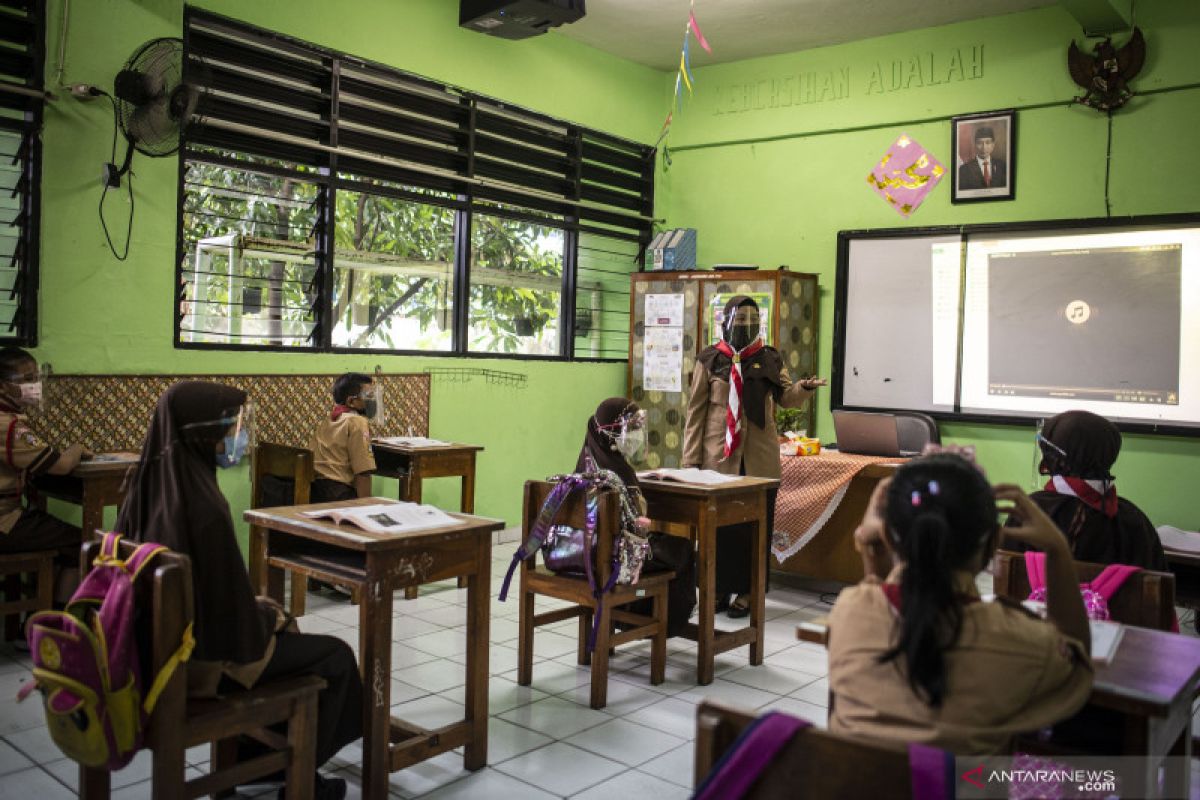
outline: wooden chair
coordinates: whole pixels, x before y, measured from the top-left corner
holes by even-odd
[[[535,555],[521,563],[519,595],[519,639],[518,684],[531,686],[535,628],[575,617],[579,619],[578,664],[591,664],[590,707],[598,709],[606,705],[609,655],[612,649],[623,643],[651,638],[651,685],[661,684],[665,678],[667,607],[667,588],[674,572],[644,573],[635,585],[617,585],[603,596],[594,649],[589,655],[586,647],[597,605],[586,578],[558,575],[535,563],[539,556]],[[614,492],[604,492],[599,499],[595,555],[597,584],[604,585],[610,577],[613,540],[619,528],[620,513],[618,495]],[[525,485],[522,541],[527,538],[543,504],[555,484],[529,480]],[[556,523],[584,529],[585,502],[582,493],[573,493],[562,506]],[[539,614],[535,614],[535,596],[540,594],[571,602],[571,606]],[[619,607],[644,599],[651,600],[651,616],[636,614]],[[634,626],[620,632],[613,631],[616,622]]]
[[[1130,576],[1108,602],[1111,620],[1125,624],[1169,631],[1175,619],[1174,610],[1175,576],[1170,573],[1142,570]],[[1024,554],[999,549],[995,556],[994,593],[1019,602],[1028,598],[1031,590],[1025,564]],[[1075,562],[1081,583],[1091,581],[1103,571],[1105,565],[1086,562]]]
[[[264,506],[264,477],[269,476],[295,482],[291,505],[303,505],[309,503],[311,485],[315,477],[312,452],[306,449],[268,442],[260,442],[255,448],[251,475],[252,479],[251,508],[260,508]],[[294,572],[289,572],[291,585],[290,612],[297,619],[305,613],[307,586],[307,576]],[[255,526],[251,526],[251,536],[267,534]],[[284,573],[271,572],[281,580]],[[252,575],[255,569],[266,566],[251,565]],[[282,585],[278,594],[272,592],[272,596],[282,596]]]
[[[23,613],[50,609],[53,603],[54,577],[53,563],[57,552],[50,550],[14,554],[0,555],[0,575],[3,579],[4,598],[0,605],[0,616],[4,621],[4,640],[11,641],[21,638],[21,617]],[[32,585],[27,581],[26,576],[33,576]]]
[[[169,679],[147,724],[146,745],[153,754],[152,799],[159,800],[233,795],[233,788],[284,770],[288,800],[309,800],[313,797],[318,693],[327,685],[322,678],[309,676],[274,682],[214,699],[194,700],[187,697],[186,668],[179,668]],[[150,565],[154,573],[141,577],[136,588],[138,605],[149,610],[151,672],[142,677],[149,682],[178,648],[184,631],[194,618],[190,559],[174,552],[160,553]],[[80,765],[80,798],[108,798],[110,791],[110,772]],[[190,781],[185,778],[185,750],[202,743],[211,743],[210,773]],[[240,763],[235,760],[238,736],[250,736],[273,748],[272,752]],[[86,574],[99,550],[100,542],[89,542],[83,546],[80,571]],[[127,558],[135,550],[135,544],[120,542],[120,554]],[[267,726],[286,722],[286,736],[267,730]]]
[[[883,796],[897,800],[907,800],[912,797],[911,778],[908,756],[904,751],[887,749],[862,743],[811,727],[800,731],[780,752],[775,762],[765,770],[746,796],[746,800],[790,800],[802,793],[804,797],[875,800]],[[694,780],[697,787],[743,731],[756,717],[755,713],[741,710],[706,699],[698,705],[694,768]]]

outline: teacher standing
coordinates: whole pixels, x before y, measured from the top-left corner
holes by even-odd
[[[759,310],[753,298],[737,294],[726,303],[719,342],[700,351],[692,376],[685,427],[682,466],[717,470],[721,473],[778,479],[781,473],[778,437],[774,419],[776,407],[801,407],[826,380],[814,378],[792,382],[780,352],[762,342]],[[767,551],[759,556],[750,552],[747,524],[719,527],[716,545],[716,611],[728,610],[728,617],[739,618],[749,614],[752,557],[769,558],[777,489],[767,491]]]

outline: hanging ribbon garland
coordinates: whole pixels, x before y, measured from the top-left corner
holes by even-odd
[[[686,86],[689,98],[693,96],[695,80],[690,67],[690,42],[692,35],[704,50],[711,55],[712,49],[701,30],[694,11],[694,0],[692,0],[685,31],[677,73],[675,77],[675,82],[671,108],[666,116],[655,146],[662,144],[668,139],[675,112],[683,109],[683,90]],[[663,150],[664,165],[668,167],[671,163],[669,148],[664,145]]]

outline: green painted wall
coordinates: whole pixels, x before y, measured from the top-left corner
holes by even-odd
[[[1091,110],[1065,106],[1074,91],[1065,71],[1065,46],[1080,30],[1064,11],[1049,9],[697,70],[697,96],[677,118],[671,138],[675,163],[658,178],[658,205],[668,224],[700,227],[700,262],[731,261],[789,266],[823,275],[821,371],[830,369],[835,234],[839,230],[1104,215],[1105,118]],[[513,371],[529,377],[523,390],[483,384],[434,384],[431,434],[485,445],[479,471],[477,512],[517,521],[521,482],[572,466],[584,420],[601,398],[624,392],[624,365],[553,364],[500,360],[183,352],[172,348],[171,296],[176,216],[176,160],[137,159],[137,215],[130,261],[118,264],[106,249],[95,214],[100,164],[108,157],[111,119],[105,106],[61,100],[47,108],[43,191],[42,342],[36,354],[60,372],[335,372],[381,366],[392,373],[453,364]],[[514,44],[459,30],[452,0],[358,0],[353,4],[305,0],[200,0],[205,8],[633,139],[655,140],[674,77],[619,60],[554,34]],[[1200,121],[1200,8],[1190,0],[1141,0],[1137,19],[1149,38],[1150,59],[1136,86],[1145,93],[1114,119],[1110,199],[1114,215],[1200,210],[1200,166],[1193,145]],[[868,190],[864,175],[891,142],[905,131],[949,162],[949,115],[1018,106],[1017,200],[952,207],[947,183],[906,223]],[[182,0],[73,0],[65,79],[111,85],[112,76],[137,45],[156,35],[180,35]],[[1117,468],[1123,493],[1145,507],[1155,521],[1200,528],[1200,509],[1185,498],[1200,478],[1200,447],[1192,440],[1130,435]],[[1033,456],[1030,429],[959,424],[944,426],[947,439],[975,442],[992,478],[1029,483]],[[249,494],[245,470],[222,473],[222,483],[237,517]],[[52,78],[62,0],[50,0],[47,74]],[[427,498],[453,506],[458,487],[438,480]],[[109,217],[123,233],[124,200],[109,197]],[[820,406],[820,432],[830,433],[827,395]],[[390,494],[395,488],[380,480],[377,491]]]
[[[1077,93],[1065,67],[1066,46],[1081,30],[1061,8],[1054,8],[910,32],[837,46],[697,69],[695,97],[677,117],[671,135],[673,166],[659,174],[658,191],[670,225],[699,228],[700,263],[741,262],[819,273],[822,281],[820,370],[827,375],[831,364],[836,235],[839,230],[1105,216],[1106,117],[1066,102]],[[1187,0],[1141,0],[1136,17],[1148,40],[1149,59],[1135,86],[1143,93],[1113,118],[1110,200],[1113,215],[1200,211],[1200,163],[1194,153],[1200,125],[1200,4]],[[947,164],[951,163],[949,116],[1018,107],[1016,200],[953,206],[947,178],[906,221],[870,191],[864,177],[902,131],[915,138]],[[1200,445],[1196,440],[1128,435],[1116,471],[1121,492],[1142,506],[1155,522],[1200,529],[1200,507],[1193,498],[1200,476]],[[975,443],[991,478],[1029,485],[1032,478],[1032,427],[952,424],[943,426],[947,440]],[[826,392],[821,395],[818,430],[827,438],[833,436]]]
[[[529,378],[524,389],[491,386],[479,378],[465,384],[433,383],[431,435],[480,445],[476,512],[518,522],[522,481],[571,468],[583,436],[583,423],[601,399],[625,392],[624,364],[589,365],[500,360],[179,351],[172,347],[172,304],[175,249],[177,159],[135,158],[136,215],[129,261],[120,264],[109,254],[96,215],[101,164],[108,159],[112,120],[106,103],[81,104],[66,96],[46,109],[43,193],[41,343],[35,355],[61,373],[339,372],[349,370],[419,371],[427,366],[459,365],[517,372]],[[636,140],[652,142],[660,122],[661,74],[578,44],[554,33],[526,42],[506,42],[457,28],[457,4],[448,0],[361,0],[335,4],[322,0],[209,0],[198,4],[219,13]],[[113,76],[137,46],[151,37],[182,35],[183,0],[74,0],[70,7],[65,83],[90,82],[110,89]],[[220,479],[237,519],[250,491],[245,468],[223,472]],[[63,0],[48,0],[47,82],[53,81]],[[458,483],[444,478],[427,486],[427,500],[456,508]],[[106,211],[120,242],[128,207],[122,193],[109,195]],[[376,493],[395,495],[396,483],[379,480]]]

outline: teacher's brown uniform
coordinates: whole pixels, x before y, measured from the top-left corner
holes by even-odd
[[[776,403],[769,391],[765,395],[764,427],[758,427],[743,413],[739,446],[727,459],[723,459],[730,382],[716,376],[699,361],[693,372],[685,426],[682,466],[710,469],[729,474],[779,479],[781,469],[777,430],[774,422]],[[745,525],[732,525],[719,528],[716,545],[716,592],[718,597],[750,592],[751,554],[747,545],[748,533]],[[793,382],[782,364],[779,375],[783,390],[778,405],[785,407],[800,407],[814,393]],[[777,489],[767,491],[767,547],[762,556],[770,565],[770,546],[774,524],[774,511]],[[751,380],[755,363],[744,366],[744,380]]]
[[[728,459],[723,459],[728,401],[730,390],[729,382],[715,376],[699,362],[693,372],[685,426],[682,466],[712,469],[727,474],[740,474],[768,478],[779,478],[781,473],[777,431],[774,420],[776,404],[768,393],[766,399],[765,427],[760,428],[743,415],[740,446]],[[778,406],[793,408],[800,407],[814,393],[793,382],[783,366],[779,375],[785,388],[779,400]]]

